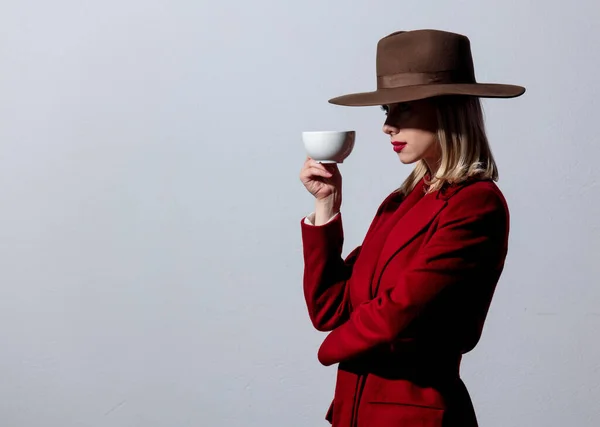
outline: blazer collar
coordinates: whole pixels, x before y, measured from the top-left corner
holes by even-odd
[[[383,270],[394,255],[403,248],[429,225],[440,211],[447,205],[448,196],[437,191],[426,195],[411,208],[392,229],[382,249],[380,256],[380,261],[373,276],[372,287],[372,297],[376,296]],[[413,191],[423,191],[422,185],[418,185]]]

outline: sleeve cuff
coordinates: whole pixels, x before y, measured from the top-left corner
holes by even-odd
[[[304,218],[304,223],[307,225],[314,226],[315,220],[315,212],[312,212]],[[339,214],[339,212],[334,215],[325,223],[323,225],[327,224],[335,219]]]

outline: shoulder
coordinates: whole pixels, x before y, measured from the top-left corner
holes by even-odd
[[[489,203],[501,205],[507,205],[504,195],[498,187],[495,182],[487,180],[480,180],[466,183],[457,187],[454,191],[450,190],[448,200],[448,202],[453,204],[474,202],[483,203]]]
[[[509,214],[508,206],[505,197],[494,181],[481,180],[479,181],[474,181],[460,185],[446,193],[446,198],[447,204],[444,210],[445,216],[461,216],[494,217],[498,220],[508,220]]]

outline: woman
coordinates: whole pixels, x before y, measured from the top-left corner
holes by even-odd
[[[402,163],[417,165],[401,187],[386,198],[379,208],[362,244],[344,260],[341,256],[343,243],[341,175],[336,165],[324,165],[307,158],[301,173],[301,181],[316,200],[315,211],[301,222],[305,264],[304,291],[310,317],[317,330],[329,332],[317,353],[323,365],[339,364],[334,398],[326,418],[336,427],[384,427],[388,426],[463,427],[476,426],[477,422],[470,398],[459,376],[461,355],[473,349],[479,340],[495,287],[503,269],[509,233],[509,214],[505,199],[495,183],[499,175],[484,130],[479,97],[510,98],[522,95],[526,89],[517,85],[480,84],[475,81],[469,39],[462,35],[434,30],[395,32],[379,41],[377,52],[377,91],[335,97],[330,103],[351,106],[382,105],[387,115],[383,128]]]

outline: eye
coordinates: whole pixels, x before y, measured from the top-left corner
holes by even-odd
[[[402,103],[398,104],[398,107],[397,107],[400,112],[405,112],[410,110],[410,105],[407,103]]]
[[[381,109],[383,110],[386,115],[388,115],[389,111],[389,107],[386,105],[381,105]]]

